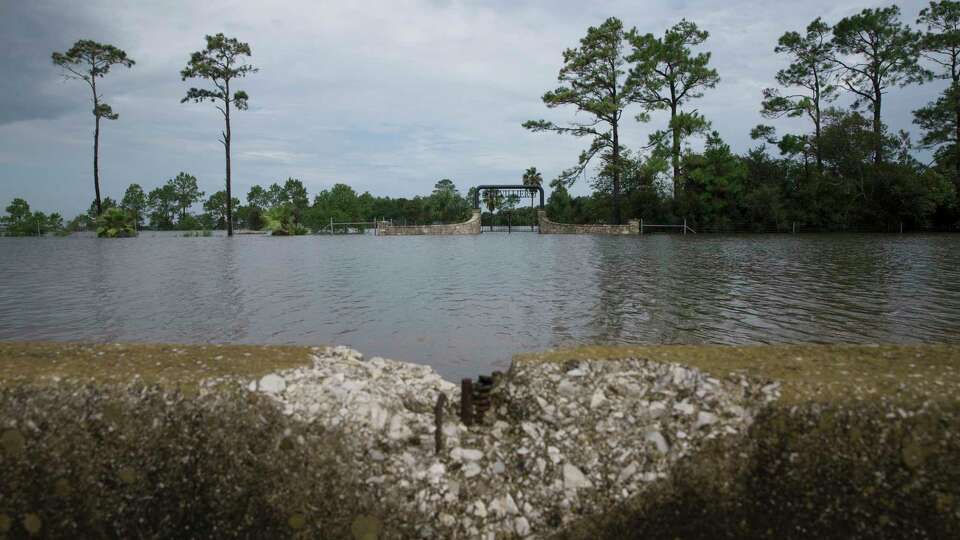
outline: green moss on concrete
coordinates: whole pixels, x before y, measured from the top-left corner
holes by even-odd
[[[250,378],[309,363],[309,347],[118,345],[0,343],[0,466],[4,471],[0,501],[0,537],[22,537],[34,531],[49,537],[174,536],[188,530],[199,536],[276,537],[350,537],[360,522],[404,537],[403,519],[383,501],[367,501],[336,433],[289,420],[269,401],[227,389],[209,396],[185,398],[178,389],[192,391],[203,378],[230,376]],[[746,435],[719,439],[679,462],[670,477],[623,505],[575,524],[558,536],[568,538],[958,538],[960,530],[960,348],[948,346],[814,346],[724,347],[667,346],[659,347],[589,347],[517,356],[516,363],[638,357],[693,366],[719,376],[743,374],[782,382],[783,398],[761,411]],[[135,378],[156,387],[126,384]]]
[[[194,392],[202,379],[232,376],[247,379],[258,378],[268,373],[309,365],[311,348],[300,346],[211,345],[111,344],[85,344],[34,342],[0,342],[0,386],[46,385],[56,382],[78,382],[104,384],[125,384],[137,379],[146,384],[155,384],[168,388],[178,387],[187,392]]]
[[[734,347],[730,346],[676,346],[613,347],[593,346],[517,355],[514,362],[560,362],[576,359],[617,359],[631,357],[677,363],[698,368],[720,377],[734,373],[782,382],[782,403],[790,404],[810,402],[833,403],[883,400],[888,401],[919,402],[929,400],[960,403],[960,346],[943,345],[915,346],[893,345],[803,345]]]
[[[389,502],[372,498],[351,461],[357,454],[337,430],[291,419],[271,400],[249,393],[225,388],[210,395],[189,397],[178,391],[147,385],[82,385],[69,382],[48,386],[0,387],[0,538],[202,538],[349,538],[357,516],[384,516],[384,523],[405,537],[411,533],[386,517],[399,515]]]

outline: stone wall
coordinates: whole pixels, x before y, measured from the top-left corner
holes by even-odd
[[[621,225],[575,224],[558,223],[547,219],[545,210],[539,210],[538,215],[540,228],[539,229],[541,234],[589,234],[612,235],[640,235],[640,224],[639,220],[629,220],[627,224]]]
[[[470,219],[461,223],[437,225],[425,225],[403,226],[393,225],[386,223],[381,224],[379,230],[379,234],[389,236],[420,235],[463,235],[480,234],[481,230],[480,211],[475,209]]]

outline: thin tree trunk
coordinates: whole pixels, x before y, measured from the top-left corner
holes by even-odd
[[[98,162],[99,144],[100,116],[95,113],[95,126],[94,149],[93,167],[94,171],[95,197],[97,212],[97,217],[99,217],[102,213],[101,193],[100,192],[99,179]]]
[[[618,81],[617,72],[615,64],[611,61],[610,67],[613,80],[612,89],[612,98],[616,108],[613,113],[611,125],[613,138],[613,145],[612,154],[613,158],[612,195],[612,224],[617,225],[621,224],[620,203],[620,166],[619,139],[619,122],[620,106],[618,98]]]
[[[94,170],[95,200],[98,218],[102,213],[102,207],[99,180],[99,169],[98,165],[99,143],[100,118],[98,97],[96,89],[96,77],[91,75],[89,82],[92,90],[94,107],[93,112],[95,119],[94,150],[93,168]],[[90,60],[95,63],[95,57]]]
[[[823,164],[821,142],[821,132],[822,134],[821,121],[819,115],[819,105],[817,113],[818,117],[815,123],[816,152],[816,159],[817,163],[818,173],[823,174]]]
[[[823,166],[821,142],[821,137],[822,131],[821,124],[822,122],[820,100],[821,102],[821,94],[819,73],[815,69],[815,91],[814,100],[815,116],[814,120],[815,126],[815,133],[816,157],[818,172],[821,176],[823,172]]]
[[[613,206],[612,213],[612,223],[618,226],[621,222],[620,203],[620,164],[619,146],[618,123],[614,121],[613,126],[613,159],[614,163],[613,172],[612,199]]]
[[[955,162],[954,166],[955,170],[955,175],[954,182],[956,187],[960,188],[960,76],[955,75],[953,86],[955,114],[955,139],[954,144]]]
[[[676,102],[672,98],[671,107],[671,131],[672,137],[671,158],[673,173],[673,180],[674,200],[678,200],[681,193],[680,166],[680,133],[676,124],[677,110]],[[673,88],[670,95],[674,94]]]
[[[225,144],[226,184],[226,209],[227,231],[228,236],[233,236],[232,210],[231,177],[231,136],[230,115],[229,92],[229,83],[226,83],[226,90],[227,88],[225,103],[225,119],[226,123]]]
[[[875,91],[875,98],[873,110],[873,127],[875,142],[874,163],[879,166],[883,161],[883,155],[882,144],[883,146],[882,135],[881,108],[882,92],[877,88]]]
[[[820,112],[820,73],[817,69],[816,63],[812,63],[814,84],[813,95],[813,110],[814,116],[813,121],[813,125],[817,156],[817,173],[823,175],[823,152],[820,147],[820,135],[821,131],[820,126],[822,120]]]

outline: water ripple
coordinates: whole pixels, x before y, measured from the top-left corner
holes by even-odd
[[[279,343],[345,343],[375,354],[431,364],[449,379],[502,368],[515,352],[582,343],[703,343],[746,344],[798,342],[960,342],[960,236],[837,235],[686,237],[663,235],[621,238],[486,234],[476,237],[414,238],[332,237],[263,238],[182,238],[157,232],[134,240],[103,241],[94,238],[0,239],[0,339]]]

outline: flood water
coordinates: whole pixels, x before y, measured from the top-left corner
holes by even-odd
[[[529,233],[488,233],[475,237],[389,237],[353,236],[276,238],[256,236],[189,238],[147,232],[137,239],[101,240],[94,238],[0,238],[0,340],[128,341],[133,342],[307,344],[346,344],[372,355],[429,364],[450,380],[505,368],[514,353],[575,344],[651,344],[874,343],[960,343],[960,235],[648,235],[640,237],[543,236]]]

